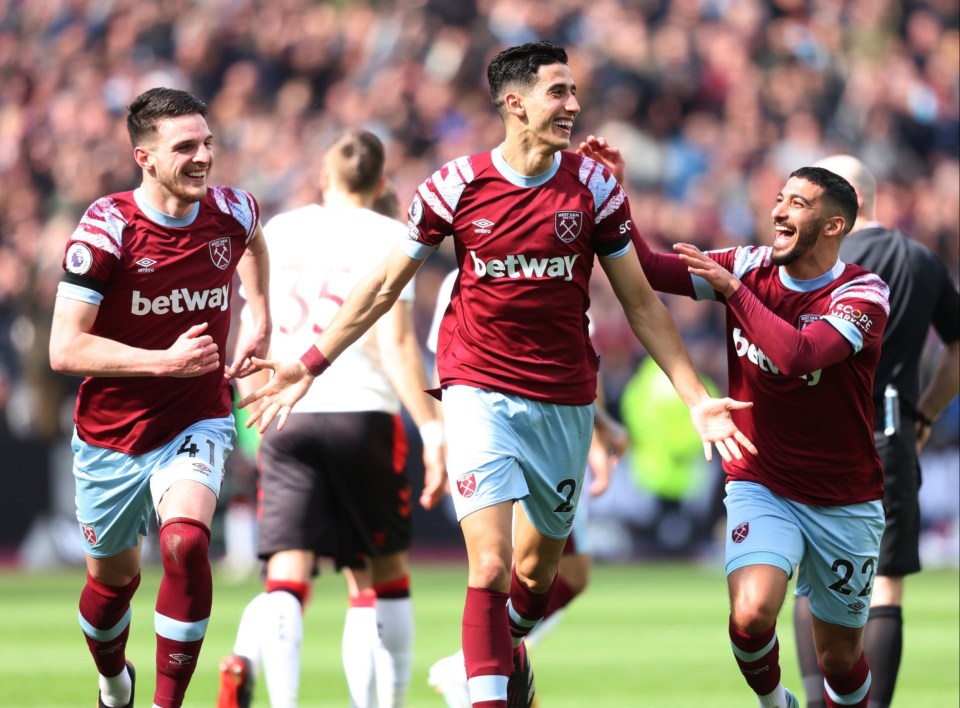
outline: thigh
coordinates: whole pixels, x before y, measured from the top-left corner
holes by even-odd
[[[796,594],[808,596],[811,613],[825,622],[851,628],[862,627],[866,622],[877,564],[881,536],[884,525],[883,509],[880,501],[836,507],[796,505],[798,515],[802,515],[802,526],[806,544],[806,549],[798,576]]]
[[[741,568],[752,565],[769,565],[781,568],[789,579],[803,556],[804,542],[798,521],[787,503],[765,487],[756,483],[739,481],[726,484],[727,492],[724,501],[727,511],[725,554],[726,571],[728,575]]]
[[[150,467],[138,463],[138,457],[88,444],[74,432],[72,440],[73,470],[75,479],[77,519],[80,526],[83,549],[87,556],[94,559],[109,558],[139,546],[140,538],[147,534],[149,516],[152,510],[150,494]]]
[[[182,481],[191,481],[206,487],[213,493],[212,502],[214,507],[219,494],[225,471],[225,462],[232,450],[236,437],[234,416],[230,415],[222,418],[201,420],[191,425],[170,441],[156,450],[140,456],[151,470],[150,485],[154,507],[158,508],[168,490],[175,484]],[[177,509],[165,504],[168,515],[178,516]]]

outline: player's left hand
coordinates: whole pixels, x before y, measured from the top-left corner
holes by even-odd
[[[590,135],[579,145],[577,152],[581,155],[593,159],[606,167],[613,175],[616,180],[622,184],[624,182],[626,165],[620,149],[612,146],[602,137]]]
[[[687,266],[689,272],[706,280],[712,288],[726,297],[731,296],[739,286],[740,281],[722,266],[691,244],[677,243],[673,247],[678,253],[682,262]]]
[[[258,332],[252,328],[242,327],[235,354],[235,359],[232,364],[225,366],[224,376],[229,379],[245,377],[261,369],[253,361],[254,357],[261,359],[267,356],[270,345],[270,328],[262,332]]]
[[[259,433],[264,433],[272,421],[279,416],[277,429],[282,430],[294,406],[307,392],[314,379],[299,360],[288,362],[281,362],[254,357],[250,360],[256,368],[272,369],[273,375],[269,382],[244,398],[237,404],[239,408],[243,408],[257,401],[262,401],[246,423],[246,428],[258,424]]]
[[[712,445],[716,447],[724,461],[730,462],[734,459],[743,459],[742,447],[754,455],[758,454],[757,448],[737,427],[731,417],[730,411],[747,409],[753,406],[753,402],[743,402],[728,398],[711,398],[707,397],[691,407],[690,412],[693,424],[703,442],[704,454],[707,461],[712,461]]]

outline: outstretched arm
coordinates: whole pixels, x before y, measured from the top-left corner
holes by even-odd
[[[255,365],[273,370],[274,375],[270,382],[241,400],[237,406],[243,408],[257,401],[262,401],[248,421],[248,426],[256,424],[262,433],[278,415],[278,429],[282,429],[293,407],[306,393],[314,378],[375,323],[396,302],[402,289],[416,273],[422,262],[407,255],[400,247],[396,248],[353,289],[331,322],[301,359],[289,362],[270,361],[254,358]]]
[[[706,460],[712,460],[711,444],[715,445],[723,458],[728,461],[742,458],[741,445],[753,454],[757,453],[755,446],[734,424],[729,411],[749,408],[753,403],[735,401],[729,398],[715,399],[709,396],[691,362],[675,325],[664,305],[656,296],[646,279],[638,259],[630,252],[619,258],[601,258],[600,261],[622,306],[634,333],[671,381],[681,398],[690,410],[693,423],[703,441]]]

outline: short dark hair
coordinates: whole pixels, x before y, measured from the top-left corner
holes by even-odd
[[[133,148],[155,136],[158,122],[162,119],[197,114],[206,117],[208,110],[207,104],[188,92],[176,89],[157,87],[147,90],[136,97],[130,105],[127,120],[127,129]]]
[[[340,134],[332,143],[327,154],[327,166],[335,176],[338,184],[344,189],[355,194],[363,194],[375,191],[383,175],[385,160],[385,151],[381,140],[369,130],[349,129]]]
[[[845,222],[844,235],[851,230],[856,220],[859,208],[856,191],[848,181],[839,175],[821,167],[806,166],[793,171],[789,176],[800,178],[818,186],[824,191],[824,198],[839,211]]]
[[[567,53],[563,48],[548,41],[539,41],[512,47],[501,52],[492,59],[487,69],[487,74],[491,97],[495,106],[499,108],[503,103],[503,96],[510,88],[522,88],[527,89],[536,83],[540,66],[568,63]]]

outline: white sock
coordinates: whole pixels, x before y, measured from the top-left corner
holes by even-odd
[[[368,606],[364,607],[348,607],[346,614],[342,639],[342,660],[351,702],[351,708],[373,708],[377,707],[375,683],[374,657],[378,642],[375,607]]]
[[[116,676],[109,678],[99,674],[99,686],[100,694],[104,704],[108,706],[124,706],[129,702],[132,685],[131,678],[125,665],[123,670]]]
[[[276,591],[267,593],[262,616],[263,625],[262,661],[271,708],[296,708],[298,700],[301,658],[300,652],[303,634],[302,608],[298,599],[291,593],[284,591]]]
[[[268,602],[268,596],[267,592],[261,592],[246,605],[241,617],[233,650],[233,654],[245,657],[249,662],[254,679],[258,673],[262,655],[262,642],[264,622],[264,615]]]
[[[786,696],[784,692],[784,688],[782,684],[778,684],[776,688],[770,693],[763,696],[758,696],[760,708],[782,708],[786,706]]]
[[[528,650],[533,648],[548,634],[553,630],[560,621],[564,613],[564,609],[560,608],[548,617],[541,620],[530,632],[524,640]]]
[[[412,601],[408,598],[390,599],[378,598],[376,605],[376,619],[378,638],[375,656],[376,678],[379,708],[404,708],[412,671],[414,625]]]

